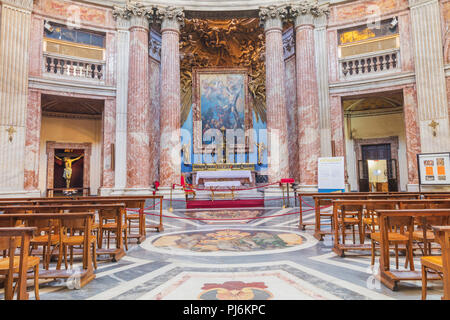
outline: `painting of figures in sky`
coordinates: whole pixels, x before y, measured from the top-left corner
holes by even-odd
[[[216,129],[220,130],[227,129],[240,129],[245,130],[245,94],[244,87],[245,75],[241,73],[217,74],[200,74],[200,96],[201,110],[202,134],[209,129]]]

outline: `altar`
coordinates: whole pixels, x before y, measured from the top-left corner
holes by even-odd
[[[246,185],[255,186],[256,174],[254,171],[246,170],[219,170],[217,171],[198,171],[192,173],[193,182],[195,185],[216,186],[219,184],[230,186],[237,187],[241,185]]]

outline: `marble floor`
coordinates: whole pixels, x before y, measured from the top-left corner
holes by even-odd
[[[419,300],[421,296],[421,281],[401,282],[398,291],[391,291],[379,282],[376,277],[377,269],[370,268],[370,252],[350,253],[343,258],[337,256],[331,251],[332,239],[329,235],[322,241],[317,241],[312,235],[313,226],[308,226],[305,231],[298,231],[298,208],[267,207],[252,209],[186,209],[164,210],[164,231],[160,233],[148,230],[147,240],[139,245],[131,241],[126,256],[116,263],[106,260],[99,261],[95,279],[79,290],[74,283],[59,281],[42,281],[40,285],[40,300],[243,300],[390,300],[394,299]],[[429,282],[428,300],[438,300],[442,295],[443,288],[441,281]],[[305,221],[313,221],[313,212],[306,206]],[[416,256],[416,269],[420,264],[420,258]],[[148,223],[156,217],[147,215]],[[232,220],[243,216],[246,220]],[[79,262],[74,264],[74,270],[79,267]],[[216,221],[203,219],[230,219]],[[30,290],[30,300],[35,298]]]

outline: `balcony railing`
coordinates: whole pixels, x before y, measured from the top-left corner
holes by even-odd
[[[44,52],[43,58],[44,60],[44,74],[52,77],[74,79],[85,80],[89,80],[97,82],[103,82],[105,75],[105,61],[92,60],[83,58],[78,58],[70,57]]]
[[[374,53],[348,57],[339,60],[340,75],[340,79],[350,79],[363,77],[371,75],[381,75],[400,71],[400,54],[399,49],[391,49],[389,50],[381,51]]]

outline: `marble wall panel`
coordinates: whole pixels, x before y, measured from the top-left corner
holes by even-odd
[[[160,142],[160,134],[159,136],[160,128],[160,63],[152,58],[148,58],[150,59],[149,65],[150,101],[150,109],[151,119],[150,124],[151,132],[153,132],[150,137],[150,182],[152,183],[159,180]]]

